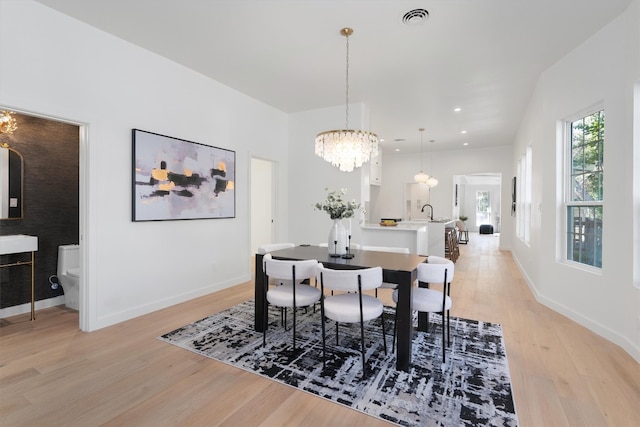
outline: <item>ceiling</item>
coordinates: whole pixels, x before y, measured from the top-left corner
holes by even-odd
[[[539,74],[625,10],[630,0],[301,0],[36,0],[41,3],[181,64],[287,113],[345,105],[346,40],[339,32],[344,27],[352,27],[355,33],[349,38],[349,101],[366,103],[370,110],[370,130],[377,133],[384,153],[421,151],[420,128],[425,128],[423,138],[425,151],[461,149],[466,142],[472,148],[511,145]],[[403,15],[416,9],[428,10],[428,19],[409,25],[403,21]],[[326,130],[345,126],[342,122],[328,125]]]

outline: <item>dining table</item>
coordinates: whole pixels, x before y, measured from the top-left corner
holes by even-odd
[[[311,245],[301,245],[290,248],[270,252],[272,258],[284,260],[316,260],[328,268],[337,269],[360,269],[380,266],[383,271],[383,281],[397,284],[398,298],[396,305],[397,318],[396,337],[396,366],[398,370],[408,371],[411,367],[413,335],[414,331],[411,304],[413,284],[416,280],[418,265],[426,261],[427,257],[422,255],[364,250],[350,250],[351,257],[343,257],[330,255],[327,247],[323,247]],[[266,285],[263,270],[263,254],[255,254],[255,330],[262,333],[267,325],[268,313],[265,309]],[[425,317],[419,317],[418,329],[424,330],[427,326]]]

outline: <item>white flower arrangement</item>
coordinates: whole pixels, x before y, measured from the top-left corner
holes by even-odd
[[[356,210],[360,209],[360,204],[353,199],[352,201],[345,201],[343,197],[347,192],[347,188],[343,188],[328,193],[325,201],[316,203],[314,206],[316,210],[321,210],[326,212],[329,214],[331,219],[337,219],[350,218],[354,217]],[[324,190],[328,191],[328,187]]]

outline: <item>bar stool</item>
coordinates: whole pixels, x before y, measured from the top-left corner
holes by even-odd
[[[468,230],[467,230],[463,221],[459,220],[457,220],[455,224],[456,228],[458,232],[458,243],[463,244],[467,244],[469,240],[468,234]]]

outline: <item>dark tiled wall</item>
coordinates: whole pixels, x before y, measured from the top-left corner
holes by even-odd
[[[57,264],[57,251],[60,244],[79,243],[79,128],[76,126],[25,115],[15,114],[19,128],[11,135],[0,135],[0,142],[5,142],[21,153],[24,159],[24,219],[0,220],[0,235],[24,234],[37,236],[39,248],[35,256],[35,301],[63,295],[62,287],[52,291],[48,278],[56,274]],[[31,302],[30,284],[31,276],[29,266],[0,267],[0,309]],[[28,254],[0,255],[0,265],[20,260],[28,260]]]

